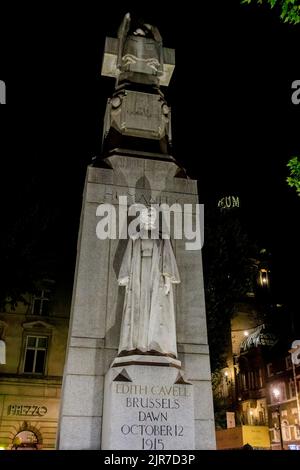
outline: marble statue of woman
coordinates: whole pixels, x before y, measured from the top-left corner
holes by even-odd
[[[143,238],[142,234],[154,228],[156,223],[156,212],[154,208],[150,208],[143,211],[140,217],[141,232],[139,237],[131,237],[128,242],[119,273],[118,282],[120,286],[126,286],[119,350],[119,355],[142,353],[169,355],[173,357],[177,357],[175,316],[173,284],[180,283],[179,273],[171,243],[169,239],[159,239]]]

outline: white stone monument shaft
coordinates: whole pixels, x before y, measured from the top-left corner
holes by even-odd
[[[156,27],[141,22],[133,23],[127,13],[119,30],[117,38],[107,38],[101,74],[116,78],[116,85],[112,98],[108,100],[103,128],[103,155],[87,171],[82,207],[66,361],[63,381],[58,443],[59,449],[134,449],[157,450],[182,449],[215,449],[214,421],[205,307],[201,251],[187,251],[185,238],[166,240],[161,239],[147,241],[97,236],[98,209],[101,204],[110,204],[112,214],[121,214],[119,205],[127,196],[129,203],[142,203],[148,206],[153,202],[177,205],[184,214],[184,205],[189,203],[194,227],[198,200],[197,181],[188,178],[171,155],[171,112],[159,87],[169,84],[174,67],[174,50],[163,47],[161,37]],[[118,219],[118,225],[129,222]]]

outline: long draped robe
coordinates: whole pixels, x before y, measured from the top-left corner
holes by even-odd
[[[134,239],[130,238],[123,258],[117,283],[126,287],[119,347],[119,353],[126,351],[157,352],[163,354],[168,354],[177,357],[176,336],[176,327],[173,284],[180,283],[180,279],[176,262],[171,243],[169,239]],[[166,277],[170,282],[170,289],[167,295],[165,291]]]

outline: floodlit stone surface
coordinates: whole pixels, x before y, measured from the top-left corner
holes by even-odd
[[[114,204],[117,216],[119,196],[128,196],[128,204],[134,201],[146,203],[153,200],[170,204],[188,202],[198,202],[196,181],[176,177],[177,167],[174,162],[147,160],[140,158],[112,155],[108,160],[113,169],[88,167],[84,193],[76,272],[74,283],[73,301],[69,335],[69,343],[63,387],[59,444],[60,448],[74,448],[99,449],[101,445],[101,418],[104,412],[111,414],[112,422],[125,423],[123,413],[128,412],[127,407],[122,412],[109,390],[109,397],[104,396],[104,378],[117,355],[124,299],[124,288],[118,286],[117,279],[127,240],[99,240],[96,235],[96,226],[99,219],[96,214],[98,205],[105,202]],[[209,449],[215,448],[213,413],[203,281],[201,251],[186,251],[185,240],[172,240],[181,281],[174,289],[178,358],[182,364],[182,374],[185,380],[194,384],[194,408],[182,405],[181,409],[186,413],[186,423],[189,418],[194,424],[195,441],[190,437],[193,433],[189,431],[189,445],[185,439],[180,440],[184,448]],[[160,374],[154,373],[155,366],[138,365],[142,372],[136,373],[135,383],[142,382],[155,385]],[[70,438],[72,418],[85,433],[84,442]],[[106,431],[102,430],[103,444],[111,449],[123,440],[105,441]],[[127,438],[127,447],[143,445],[141,439],[135,444]],[[165,449],[178,448],[178,442],[172,447],[170,435]],[[163,371],[169,370],[179,371],[172,367],[159,367]],[[91,404],[82,405],[79,401],[91,401]],[[106,382],[112,387],[111,377]],[[137,419],[134,411],[132,422]],[[169,411],[171,422],[174,418]],[[78,431],[72,430],[72,435]]]
[[[118,449],[173,450],[194,449],[194,412],[193,385],[189,383],[176,383],[180,374],[177,368],[171,367],[147,365],[129,365],[124,367],[115,367],[109,370],[105,383],[105,402],[102,435],[102,449],[109,450]]]

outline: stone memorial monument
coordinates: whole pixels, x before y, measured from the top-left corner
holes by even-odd
[[[106,38],[101,75],[115,77],[115,89],[107,104],[104,122],[102,155],[88,168],[83,200],[67,354],[63,382],[58,444],[59,449],[142,449],[146,450],[215,449],[214,423],[203,283],[201,246],[191,248],[184,235],[178,236],[179,225],[187,220],[197,227],[198,205],[197,182],[188,178],[171,154],[171,112],[160,86],[168,86],[175,66],[174,51],[163,46],[161,35],[155,26],[134,20],[127,13],[119,29],[117,38]]]

